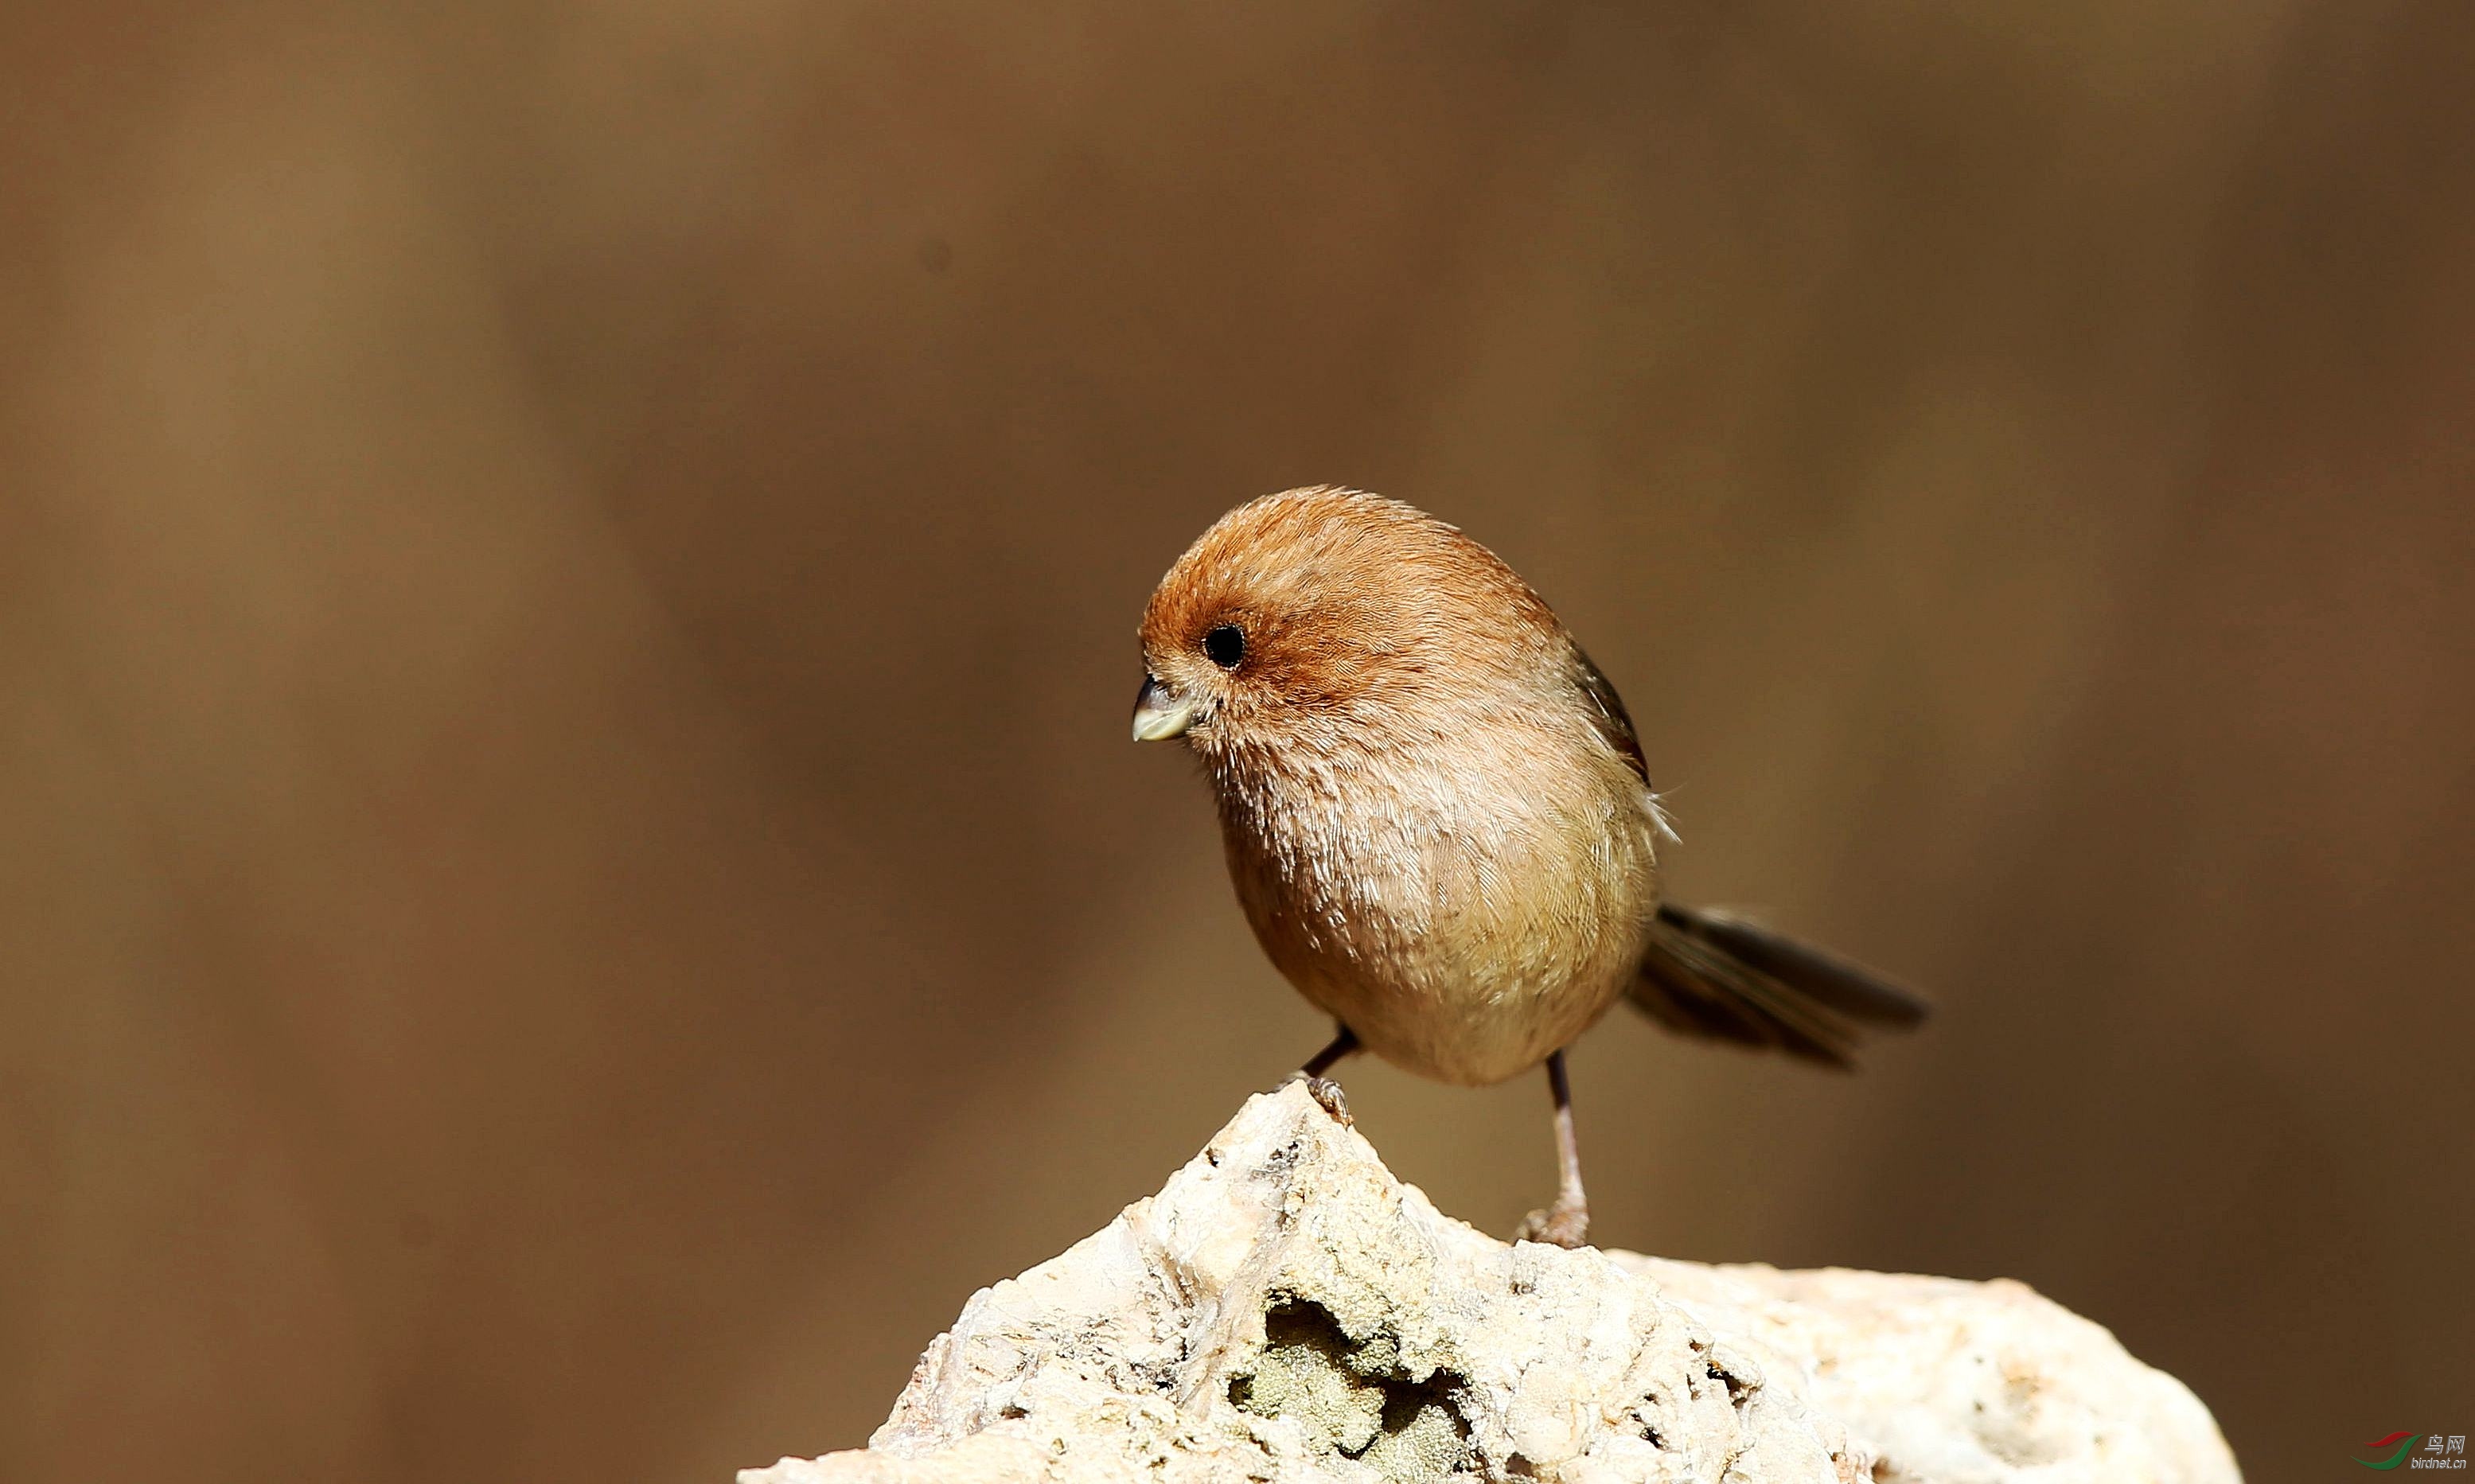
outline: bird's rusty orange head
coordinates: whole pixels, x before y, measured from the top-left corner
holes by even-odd
[[[1239,505],[1206,531],[1168,572],[1150,599],[1139,633],[1146,674],[1133,725],[1139,741],[1183,736],[1207,756],[1242,748],[1336,744],[1351,736],[1378,742],[1447,726],[1473,702],[1518,689],[1532,675],[1559,671],[1570,645],[1553,615],[1518,576],[1476,541],[1410,506],[1358,491],[1327,486],[1286,491]]]

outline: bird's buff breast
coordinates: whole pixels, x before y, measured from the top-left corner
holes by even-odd
[[[1342,776],[1311,792],[1287,788],[1276,802],[1237,792],[1223,797],[1224,839],[1235,888],[1266,956],[1306,997],[1349,1027],[1369,1049],[1405,1069],[1448,1083],[1483,1086],[1521,1074],[1580,1035],[1618,999],[1643,954],[1656,892],[1648,800],[1606,787],[1516,790],[1517,808],[1483,815],[1451,806],[1455,797],[1507,797],[1437,781],[1386,788]]]

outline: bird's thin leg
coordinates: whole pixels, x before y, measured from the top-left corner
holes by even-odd
[[[1548,1209],[1532,1212],[1522,1223],[1515,1239],[1548,1242],[1570,1249],[1583,1246],[1588,1223],[1586,1199],[1582,1185],[1569,1083],[1562,1051],[1549,1057],[1546,1064],[1555,1108],[1555,1122],[1559,1162],[1559,1194]]]
[[[1292,1078],[1304,1082],[1311,1096],[1345,1128],[1355,1126],[1340,1086],[1323,1075],[1340,1060],[1361,1049],[1360,1040],[1347,1026],[1341,1025],[1332,1042],[1306,1062]]]
[[[1300,1070],[1301,1075],[1309,1079],[1318,1079],[1335,1064],[1360,1049],[1360,1043],[1353,1031],[1344,1025],[1337,1027],[1334,1040],[1304,1064]]]

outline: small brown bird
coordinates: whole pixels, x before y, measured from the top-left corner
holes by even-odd
[[[1561,1164],[1556,1201],[1522,1223],[1521,1237],[1580,1246],[1588,1227],[1562,1051],[1623,997],[1680,1034],[1777,1049],[1832,1066],[1851,1066],[1858,1025],[1912,1027],[1926,1009],[1910,991],[1735,916],[1662,903],[1655,856],[1668,831],[1631,721],[1618,694],[1540,597],[1487,547],[1407,504],[1341,487],[1310,487],[1257,499],[1223,516],[1173,565],[1150,599],[1139,633],[1146,673],[1132,720],[1136,741],[1185,738],[1215,787],[1229,869],[1248,921],[1276,968],[1338,1024],[1336,1039],[1300,1069],[1320,1101],[1345,1120],[1345,1106],[1323,1073],[1361,1046],[1409,1071],[1458,1085],[1489,1085],[1546,1063]]]

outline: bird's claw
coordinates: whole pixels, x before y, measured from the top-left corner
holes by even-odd
[[[1584,1247],[1588,1222],[1586,1205],[1560,1199],[1548,1208],[1531,1212],[1516,1229],[1515,1240],[1548,1243],[1570,1250]]]
[[[1338,1083],[1327,1078],[1300,1071],[1291,1073],[1285,1083],[1302,1083],[1310,1096],[1342,1128],[1354,1128],[1354,1119],[1348,1109],[1344,1094]]]

